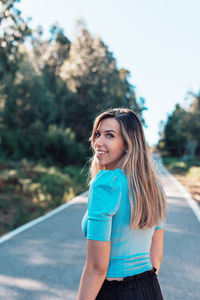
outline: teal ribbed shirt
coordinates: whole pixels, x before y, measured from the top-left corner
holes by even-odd
[[[131,212],[128,194],[128,186],[127,177],[121,169],[115,169],[114,171],[108,170],[101,170],[93,180],[90,186],[88,200],[88,208],[82,220],[81,226],[83,233],[87,239],[103,241],[111,241],[111,250],[108,269],[107,272],[106,277],[124,277],[134,275],[152,269],[152,265],[149,257],[152,237],[155,229],[159,229],[163,228],[163,224],[161,221],[157,227],[153,227],[148,229],[134,229],[129,227]]]

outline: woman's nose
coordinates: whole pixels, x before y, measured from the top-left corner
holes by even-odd
[[[97,148],[98,147],[103,145],[103,138],[102,137],[98,137],[95,142],[94,144]]]

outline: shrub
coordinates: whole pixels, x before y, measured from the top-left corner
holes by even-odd
[[[76,142],[74,134],[69,128],[64,131],[64,130],[54,127],[52,127],[46,135],[45,138],[45,150],[46,156],[45,158],[48,162],[53,164],[56,163],[60,166],[64,166],[70,164],[80,165],[84,163],[85,162],[86,152],[82,144]]]

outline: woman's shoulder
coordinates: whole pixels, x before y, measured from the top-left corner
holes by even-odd
[[[118,169],[110,170],[100,170],[98,173],[95,177],[92,183],[96,185],[97,184],[104,184],[108,185],[114,183],[114,182],[118,182],[121,183],[123,178],[126,178],[125,174],[123,170],[116,168]]]
[[[123,186],[121,176],[122,176],[119,170],[116,169],[112,171],[110,170],[103,170],[99,171],[91,184],[89,191],[88,202],[88,209],[90,219],[91,215],[96,218],[99,217],[95,214],[102,212],[105,220],[105,215],[114,215],[118,208],[122,195]]]

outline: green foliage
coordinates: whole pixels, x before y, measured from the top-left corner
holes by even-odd
[[[24,159],[21,161],[15,162],[6,160],[5,162],[1,157],[0,164],[0,187],[1,191],[0,196],[0,235],[19,226],[53,209],[71,199],[77,195],[83,192],[87,189],[86,180],[86,171],[82,172],[82,168],[76,166],[70,165],[63,170],[55,167],[46,167],[42,164],[35,164]]]
[[[128,70],[122,69],[118,70],[116,64],[114,56],[100,38],[93,38],[85,27],[81,29],[78,37],[71,43],[62,30],[55,24],[51,29],[51,38],[45,41],[41,40],[42,32],[41,27],[32,36],[33,49],[27,50],[24,46],[17,50],[20,55],[13,81],[9,88],[0,90],[3,96],[1,100],[0,118],[1,122],[0,131],[1,135],[0,146],[1,153],[13,159],[21,159],[25,157],[35,160],[45,159],[48,164],[56,164],[63,167],[68,164],[84,164],[89,154],[89,145],[88,140],[96,114],[108,108],[124,106],[134,109],[141,117],[144,109],[144,99],[136,100],[134,88],[128,81],[130,75]]]
[[[14,76],[17,69],[17,63],[20,58],[19,53],[19,47],[31,33],[31,31],[26,21],[22,18],[21,13],[18,9],[15,8],[15,3],[20,1],[14,0],[3,0],[0,4],[0,29],[1,27],[0,36],[0,79],[6,87],[8,83]]]
[[[1,143],[1,149],[6,157],[11,157],[16,160],[26,157],[32,160],[39,160],[41,159],[46,162],[47,165],[52,165],[54,164],[63,167],[70,164],[78,165],[80,164],[84,164],[86,159],[86,151],[82,144],[76,142],[75,135],[70,128],[66,128],[65,130],[58,128],[54,125],[49,127],[47,133],[39,120],[34,123],[30,127],[25,134],[23,131],[18,131],[14,133],[11,131],[6,131],[2,134]]]
[[[16,133],[11,132],[2,130],[1,133],[1,153],[2,151],[4,155],[12,157],[17,151],[18,143],[18,137]]]
[[[75,193],[75,194],[79,194],[83,192],[84,191],[83,187],[84,187],[86,191],[88,188],[87,183],[86,179],[87,180],[88,173],[89,171],[87,167],[80,169],[80,167],[72,165],[69,165],[63,169],[63,173],[66,174],[68,174],[73,181],[74,182],[78,184],[74,184],[73,188]]]
[[[108,48],[100,38],[91,36],[87,29],[82,24],[76,39],[71,44],[68,60],[64,62],[60,70],[60,75],[64,81],[66,79],[67,86],[76,96],[69,107],[70,113],[69,119],[72,129],[76,132],[77,140],[85,144],[86,145],[89,136],[91,132],[93,121],[97,114],[108,108],[115,107],[129,107],[141,114],[144,109],[142,100],[139,104],[136,100],[134,88],[128,81],[129,75],[129,71],[124,69],[119,70],[116,65],[116,61],[112,53],[108,49]]]
[[[143,98],[137,99],[135,93],[135,87],[129,82],[130,74],[128,70],[118,68],[113,54],[105,43],[99,38],[92,36],[83,23],[79,29],[79,33],[74,41],[70,41],[62,29],[56,24],[51,26],[49,39],[44,40],[41,27],[31,30],[28,24],[28,20],[24,20],[19,10],[15,8],[16,0],[1,0],[0,24],[1,28],[0,37],[0,186],[1,190],[0,199],[0,207],[3,211],[0,217],[1,229],[6,224],[8,230],[12,229],[33,218],[67,201],[87,189],[86,180],[88,168],[81,169],[87,162],[89,154],[89,138],[95,116],[99,113],[108,108],[125,106],[135,110],[140,116],[143,122],[142,113],[145,108]],[[30,43],[25,43],[29,37]]]
[[[85,150],[82,144],[76,142],[75,139],[75,135],[70,128],[66,128],[65,132],[61,128],[57,128],[54,126],[50,128],[50,130],[46,133],[45,140],[45,147],[46,159],[51,162],[56,164],[58,161],[61,166],[65,166],[69,164],[80,164],[84,163],[86,154]]]
[[[192,93],[193,98],[191,103],[189,112],[190,112],[187,123],[186,123],[188,135],[189,139],[196,142],[197,147],[196,150],[197,154],[199,154],[200,156],[200,90],[198,94],[196,94]]]
[[[185,161],[177,157],[162,157],[163,162],[167,167],[171,173],[176,174],[181,174],[185,175],[189,178],[197,178],[197,180],[200,176],[200,160],[196,159],[197,160],[189,160]]]
[[[186,117],[187,114],[184,109],[183,109],[177,104],[175,109],[171,116],[169,116],[167,123],[164,130],[165,140],[165,148],[173,155],[171,156],[175,155],[179,156],[183,155],[187,140],[185,134],[184,128],[185,126],[184,121]]]
[[[183,161],[177,158],[173,157],[167,157],[165,158],[164,156],[163,161],[163,163],[167,165],[169,170],[173,173],[177,173],[179,174],[183,173],[187,171],[187,166],[186,162]]]
[[[53,207],[53,208],[58,206],[62,204],[63,200],[64,194],[69,192],[67,185],[71,185],[70,178],[66,175],[61,174],[58,172],[53,173],[55,174],[43,174],[40,178],[40,183],[37,185],[35,185],[34,193],[36,194],[39,200],[45,201],[49,208]]]
[[[164,153],[172,156],[183,157],[186,159],[190,159],[196,155],[198,156],[200,153],[200,98],[195,97],[192,102],[188,110],[183,109],[178,103],[175,108],[175,109],[172,113],[168,118],[165,125],[162,121],[161,124],[161,129],[160,134],[161,138],[158,145],[158,149]]]

